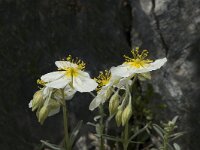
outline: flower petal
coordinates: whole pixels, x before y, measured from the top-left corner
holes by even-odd
[[[68,84],[64,90],[65,98],[67,100],[71,100],[76,92],[76,90],[72,89]]]
[[[42,76],[41,75],[41,80],[43,80],[45,82],[51,82],[60,78],[63,76],[64,76],[65,72],[66,71],[54,71],[56,72],[51,72],[46,74]]]
[[[132,80],[131,80],[128,78],[123,78],[115,85],[113,86],[121,89],[125,89],[126,85],[131,85],[132,84]]]
[[[79,75],[78,76],[73,78],[73,86],[75,89],[76,90],[80,92],[89,92],[95,90],[98,85],[95,80],[94,80],[90,78],[88,73],[81,71],[79,71]]]
[[[112,67],[111,70],[112,77],[113,76],[126,77],[130,76],[131,72],[129,69],[129,66],[125,65],[125,64],[121,65],[120,65],[116,67]]]
[[[103,87],[98,93],[97,95],[92,101],[89,106],[89,110],[93,111],[93,110],[99,106],[101,104],[105,103],[106,100],[111,96],[112,92],[112,91],[111,87],[107,86],[108,87]]]
[[[65,69],[69,67],[77,67],[77,65],[68,61],[56,61],[55,64],[58,68],[63,69]]]
[[[58,89],[63,88],[71,81],[71,79],[64,76],[64,77],[61,78],[52,82],[46,84],[47,87],[50,87]]]
[[[30,109],[31,107],[32,109],[32,100],[31,100],[28,105]]]
[[[89,106],[89,110],[93,111],[94,109],[98,107],[101,103],[102,99],[100,96],[96,96],[92,101]]]
[[[135,73],[143,73],[148,72],[159,69],[167,62],[167,58],[161,58],[163,59],[158,59],[155,61],[149,64],[150,65],[144,68],[133,71]]]

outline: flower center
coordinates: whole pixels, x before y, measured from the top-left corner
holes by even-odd
[[[65,71],[65,75],[68,77],[77,77],[79,75],[79,71],[82,70],[86,69],[85,68],[85,64],[86,65],[83,61],[76,57],[74,60],[70,54],[69,56],[67,56],[66,60],[74,65],[71,66],[63,69],[62,67],[62,69],[58,68],[58,70],[63,70]]]
[[[78,72],[78,68],[68,67],[70,68],[66,68],[65,76],[66,75],[68,77],[77,77],[79,73]]]
[[[109,83],[111,77],[111,73],[107,70],[103,71],[105,72],[101,71],[98,77],[96,78],[95,79],[98,84],[98,86],[96,90],[98,91],[101,90],[102,87]]]
[[[140,68],[144,67],[145,66],[149,65],[149,63],[153,62],[153,61],[149,59],[144,59],[148,56],[148,52],[147,50],[143,50],[140,54],[139,52],[139,48],[137,47],[134,51],[134,48],[131,52],[133,56],[132,58],[128,57],[129,56],[124,55],[125,60],[125,64],[127,64],[131,66],[131,67]]]

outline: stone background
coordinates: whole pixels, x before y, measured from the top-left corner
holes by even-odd
[[[157,58],[167,56],[168,62],[166,66],[162,69],[153,73],[153,78],[152,82],[155,91],[163,96],[162,101],[167,103],[169,109],[163,116],[168,119],[177,114],[180,116],[180,128],[189,132],[179,141],[183,150],[199,150],[200,144],[200,104],[199,81],[200,69],[199,65],[200,61],[200,0],[89,0],[0,0],[0,91],[0,148],[4,150],[29,150],[38,149],[40,139],[49,139],[51,142],[58,143],[63,136],[62,129],[61,113],[55,116],[47,119],[44,125],[40,126],[35,116],[27,106],[34,92],[37,88],[36,81],[41,75],[56,69],[53,61],[61,59],[66,55],[70,54],[82,58],[87,64],[87,69],[91,71],[91,76],[96,76],[99,70],[107,69],[111,67],[119,64],[123,61],[122,54],[128,54],[131,47],[139,46],[149,50],[153,58]],[[83,119],[85,123],[92,120],[91,112],[87,109],[92,97],[88,94],[77,94],[75,99],[70,103],[71,119],[71,125],[76,124],[78,120]],[[85,125],[82,129],[82,135],[87,134],[90,127]]]

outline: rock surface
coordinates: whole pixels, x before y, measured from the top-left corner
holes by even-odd
[[[47,139],[57,144],[61,139],[63,135],[62,128],[61,114],[48,118],[44,125],[40,126],[37,122],[35,114],[30,111],[27,106],[34,92],[37,88],[35,81],[43,74],[55,70],[54,61],[62,58],[69,54],[79,57],[87,62],[87,68],[93,76],[97,75],[99,70],[103,70],[122,63],[122,54],[128,54],[131,47],[139,46],[142,48],[149,49],[153,58],[163,57],[167,56],[168,62],[166,66],[159,71],[154,72],[152,81],[155,91],[163,96],[162,101],[167,103],[169,110],[164,116],[169,119],[177,113],[180,117],[180,128],[189,132],[181,139],[180,144],[183,150],[198,150],[200,146],[200,129],[199,131],[200,121],[199,81],[200,69],[199,65],[200,51],[200,0],[96,0],[92,1],[80,0],[42,0],[38,1],[24,0],[0,0],[0,46],[1,64],[0,68],[1,72],[0,99],[0,147],[5,150],[15,149],[16,150],[24,150],[37,148],[40,139]],[[83,119],[85,123],[92,120],[91,112],[87,109],[92,97],[85,93],[83,97],[77,94],[75,99],[70,102],[71,120],[71,125],[74,125],[78,120]],[[90,128],[86,125],[81,133],[85,135]]]

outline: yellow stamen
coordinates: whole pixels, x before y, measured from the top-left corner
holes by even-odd
[[[149,59],[144,59],[148,56],[148,52],[147,50],[143,50],[142,53],[139,53],[139,47],[136,47],[136,49],[131,50],[131,52],[133,56],[133,58],[127,57],[129,56],[124,55],[126,65],[127,64],[128,64],[133,67],[137,68],[141,68],[147,65],[152,62],[153,62],[153,61]]]
[[[37,84],[44,86],[45,86],[46,82],[42,81],[44,80],[38,79],[37,82]]]
[[[97,78],[95,78],[95,80],[98,84],[98,86],[96,90],[98,91],[104,86],[108,83],[111,77],[111,73],[107,70],[106,70],[103,72],[102,70]]]
[[[77,64],[79,70],[81,70],[85,69],[85,67],[86,63],[85,62],[81,60],[80,60],[77,56],[74,60],[70,54],[66,59],[68,61],[72,63]]]

